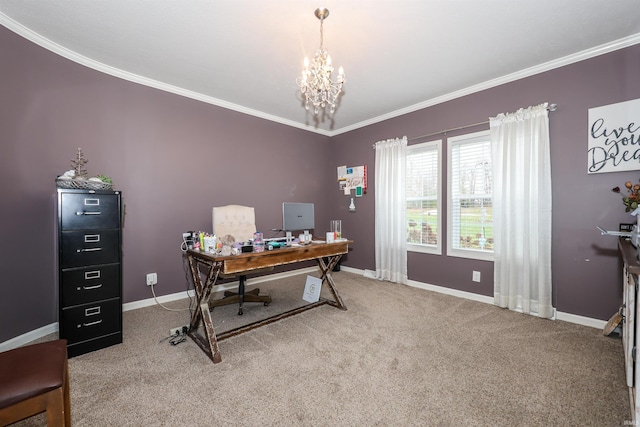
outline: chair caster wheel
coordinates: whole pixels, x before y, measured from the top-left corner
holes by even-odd
[[[243,310],[241,307],[238,311],[238,315],[243,315]]]
[[[269,303],[268,302],[264,302],[264,306],[269,306]]]

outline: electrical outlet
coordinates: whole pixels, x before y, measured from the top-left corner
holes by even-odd
[[[178,335],[184,332],[185,333],[187,332],[188,328],[187,326],[182,326],[180,327],[171,328],[170,331],[170,336],[173,336]]]
[[[481,280],[481,273],[478,271],[473,271],[472,276],[472,281],[476,282],[480,282]]]
[[[147,286],[152,286],[157,284],[157,273],[150,273],[146,275],[146,282]]]

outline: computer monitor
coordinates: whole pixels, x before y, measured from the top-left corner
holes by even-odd
[[[314,219],[314,203],[301,203],[283,202],[283,231],[308,231],[315,228]]]

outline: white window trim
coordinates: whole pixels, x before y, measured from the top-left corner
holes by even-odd
[[[437,154],[438,174],[437,199],[437,208],[438,212],[437,223],[437,243],[435,246],[431,246],[407,243],[407,252],[415,252],[440,255],[442,254],[442,241],[443,237],[442,228],[442,183],[442,175],[443,171],[442,162],[442,140],[435,140],[427,142],[411,145],[407,147],[407,154],[410,155],[412,151],[418,151],[435,146]]]
[[[451,152],[452,148],[457,142],[477,139],[481,139],[485,140],[490,138],[490,130],[456,136],[447,139],[447,227],[447,256],[490,261],[494,261],[494,254],[471,249],[456,249],[452,247],[453,223],[452,219],[453,207],[451,186],[452,178],[452,156]]]

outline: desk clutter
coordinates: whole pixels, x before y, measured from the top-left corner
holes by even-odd
[[[328,232],[326,240],[313,239],[313,235],[307,232],[300,234],[297,238],[293,238],[290,233],[285,237],[271,238],[265,239],[262,232],[258,232],[254,233],[253,238],[245,242],[236,242],[234,237],[230,235],[220,236],[206,232],[200,232],[191,231],[183,233],[182,251],[196,250],[217,255],[225,256],[238,255],[246,253],[258,253],[268,250],[317,244],[333,243],[347,240],[340,237],[340,233]]]

